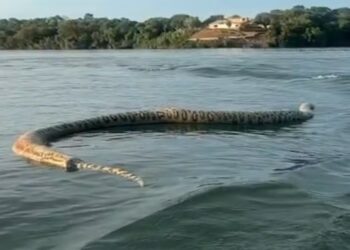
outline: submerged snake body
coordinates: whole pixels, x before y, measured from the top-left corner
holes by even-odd
[[[16,154],[33,161],[62,168],[68,171],[76,171],[80,169],[86,169],[118,175],[133,181],[137,182],[140,186],[144,185],[143,180],[139,177],[119,167],[104,166],[95,164],[91,164],[79,159],[58,151],[49,147],[50,142],[66,136],[81,132],[113,127],[120,126],[156,124],[218,124],[251,125],[280,124],[294,122],[303,122],[313,117],[314,105],[305,103],[300,106],[298,111],[278,111],[256,112],[232,112],[210,111],[197,111],[173,108],[169,108],[152,111],[129,112],[103,116],[95,118],[66,123],[41,129],[26,133],[18,138],[12,149]]]

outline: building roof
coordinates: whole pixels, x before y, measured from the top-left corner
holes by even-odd
[[[221,24],[227,24],[228,20],[224,19],[222,20],[217,20],[211,23],[210,24],[210,25]]]

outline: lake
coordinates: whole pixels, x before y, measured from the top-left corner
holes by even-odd
[[[248,249],[350,249],[350,108],[350,49],[277,49],[137,50],[111,51],[0,51],[0,235],[1,249]],[[60,123],[112,113],[150,109],[172,106],[208,110],[245,110],[249,111],[297,109],[300,102],[310,102],[316,105],[315,118],[304,123],[285,126],[234,129],[206,128],[197,129],[186,126],[145,126],[84,133],[56,142],[53,146],[62,151],[91,162],[123,166],[143,178],[146,185],[143,189],[116,176],[86,171],[67,173],[59,169],[33,165],[14,155],[10,149],[17,136],[26,131]]]

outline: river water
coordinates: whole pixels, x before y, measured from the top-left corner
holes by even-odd
[[[206,50],[46,51],[0,51],[0,249],[227,249],[350,249],[350,109],[350,49],[261,50],[237,49],[210,49]],[[141,188],[118,177],[86,171],[67,173],[59,169],[32,165],[11,153],[11,146],[17,136],[26,131],[59,123],[105,114],[173,106],[195,109],[222,110],[273,110],[296,109],[300,102],[313,102],[316,106],[315,118],[304,123],[285,126],[258,128],[208,128],[147,126],[84,133],[56,142],[53,146],[65,152],[91,162],[121,165],[143,177],[147,187]]]

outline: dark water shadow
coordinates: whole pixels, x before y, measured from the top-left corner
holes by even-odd
[[[233,66],[209,67],[199,67],[187,69],[188,73],[201,77],[206,78],[211,78],[234,77],[245,77],[261,79],[284,80],[299,78],[304,76],[293,74],[287,71],[282,71],[277,68],[261,68],[260,66],[252,67],[243,67],[239,65],[231,65]]]
[[[274,169],[274,171],[279,172],[293,171],[296,170],[303,168],[307,166],[310,166],[321,163],[319,159],[287,159],[288,162],[292,163],[292,166],[285,168],[278,168]]]
[[[268,135],[277,133],[282,132],[290,132],[290,129],[300,126],[300,123],[295,122],[295,123],[278,124],[254,125],[241,125],[219,124],[158,124],[138,125],[118,126],[110,128],[99,129],[83,132],[85,137],[93,136],[97,133],[131,133],[135,132],[146,133],[170,133],[168,132],[183,134],[194,132],[201,134],[247,134],[245,133],[253,134]],[[75,135],[71,135],[70,137]]]
[[[87,245],[83,249],[172,249],[322,249],[346,249],[350,244],[350,212],[320,201],[300,190],[296,186],[285,183],[272,182],[267,183],[215,188],[191,197],[186,200],[122,228],[116,230],[98,240]]]
[[[99,134],[108,133],[136,133],[134,132],[143,133],[173,133],[184,134],[192,132],[196,132],[198,134],[226,134],[230,135],[239,134],[244,134],[273,135],[277,133],[289,133],[291,129],[294,129],[301,126],[300,122],[289,122],[291,123],[277,124],[253,125],[242,125],[220,124],[157,124],[137,125],[139,124],[112,127],[108,128],[94,129],[84,131],[67,135],[57,138],[53,138],[46,146],[50,146],[54,143],[63,140],[72,138],[79,134],[82,137],[95,137]]]
[[[305,150],[290,150],[290,153],[292,153],[296,155],[295,157],[287,157],[285,161],[291,165],[290,167],[282,168],[276,168],[273,170],[277,173],[280,173],[298,170],[307,167],[313,166],[322,162],[322,157],[319,156]]]

